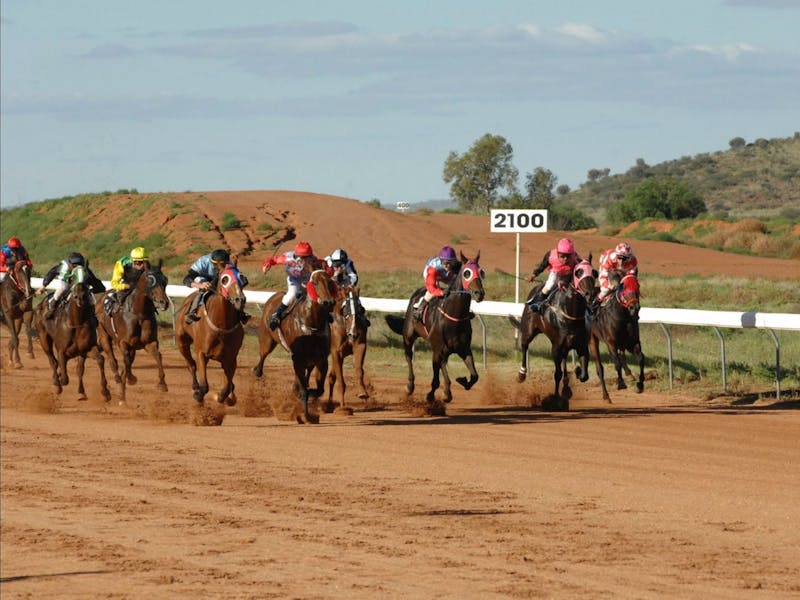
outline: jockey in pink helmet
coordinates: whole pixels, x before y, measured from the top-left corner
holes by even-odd
[[[423,309],[430,300],[435,297],[441,297],[443,293],[440,283],[448,287],[458,274],[461,264],[457,257],[454,249],[449,246],[444,246],[437,255],[427,260],[423,272],[426,292],[415,305],[413,315],[416,320],[421,320]]]
[[[598,279],[600,290],[597,300],[594,309],[615,289],[615,287],[624,276],[631,275],[638,277],[638,260],[633,253],[630,245],[625,242],[620,242],[613,250],[609,249],[602,252],[600,256],[598,270]],[[614,277],[615,281],[610,281],[610,277]]]
[[[533,282],[536,277],[546,269],[550,269],[548,278],[538,293],[526,303],[536,312],[540,311],[541,305],[555,285],[558,277],[571,275],[574,268],[582,259],[575,250],[572,240],[568,238],[563,238],[558,241],[556,248],[546,252],[541,262],[533,271],[526,281]]]

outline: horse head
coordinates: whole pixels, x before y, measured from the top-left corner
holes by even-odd
[[[584,259],[576,265],[573,271],[573,278],[572,285],[577,292],[582,296],[587,303],[591,301],[596,291],[595,286],[598,275],[598,271],[591,265],[591,253],[588,259]]]
[[[167,294],[166,289],[168,283],[168,279],[161,269],[162,263],[159,259],[159,263],[155,266],[150,266],[144,271],[143,275],[146,279],[146,287],[147,295],[154,304],[157,310],[163,311],[170,307],[170,300]]]
[[[32,295],[30,278],[31,274],[31,264],[26,260],[20,260],[15,263],[13,269],[9,274],[10,279],[18,290],[28,297]]]
[[[460,255],[462,266],[459,273],[459,278],[463,291],[470,293],[472,297],[476,302],[480,302],[484,299],[485,291],[483,285],[483,281],[485,278],[485,273],[479,264],[480,252],[479,250],[474,260],[467,258],[462,252]]]
[[[243,311],[245,306],[246,298],[244,294],[243,289],[247,282],[246,278],[239,271],[235,266],[229,264],[221,272],[218,279],[217,292],[224,298],[232,304],[237,311]]]
[[[306,286],[309,301],[319,304],[328,311],[333,309],[337,293],[337,287],[326,270],[322,269],[317,269],[312,272]]]
[[[70,300],[74,302],[77,307],[82,308],[91,304],[91,291],[87,282],[88,274],[86,267],[79,265],[73,269],[71,276],[71,283],[69,296]]]
[[[619,283],[617,290],[617,300],[629,313],[633,318],[637,317],[640,306],[640,291],[638,278],[630,274],[623,277]]]

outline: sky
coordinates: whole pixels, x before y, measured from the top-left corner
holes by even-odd
[[[503,136],[511,146],[521,182],[538,167],[549,169],[561,183],[578,189],[592,168],[623,174],[641,158],[649,164],[728,149],[730,139],[787,138],[800,128],[800,0],[494,0],[490,3],[467,0],[294,0],[287,2],[260,0],[0,0],[0,204],[5,207],[81,193],[135,189],[142,193],[232,190],[297,190],[379,201],[383,206],[449,198],[450,188],[441,175],[449,153],[463,154],[484,134]]]

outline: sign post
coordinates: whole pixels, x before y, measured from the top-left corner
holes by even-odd
[[[516,259],[515,264],[516,274],[515,303],[519,303],[520,269],[520,233],[547,233],[547,217],[548,211],[544,209],[490,209],[490,232],[516,233]]]

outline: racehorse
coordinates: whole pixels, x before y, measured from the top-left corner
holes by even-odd
[[[156,266],[149,265],[147,269],[133,271],[135,279],[131,284],[131,289],[120,306],[109,315],[104,308],[107,293],[103,301],[96,304],[96,315],[99,323],[98,332],[98,341],[108,356],[115,374],[115,381],[121,384],[121,401],[126,401],[126,384],[135,385],[138,381],[131,371],[137,349],[146,349],[155,361],[158,372],[158,389],[167,392],[167,388],[158,339],[157,311],[163,311],[170,307],[170,300],[166,293],[168,278],[162,273],[161,262]],[[115,345],[119,351],[121,360],[121,369],[114,352]]]
[[[542,305],[541,312],[534,312],[526,301],[521,320],[511,317],[511,323],[520,330],[520,346],[522,353],[522,360],[517,379],[520,383],[525,381],[528,368],[528,346],[539,333],[544,333],[551,341],[551,355],[554,365],[554,374],[555,386],[554,397],[560,408],[565,410],[568,406],[567,401],[572,396],[566,362],[570,350],[575,350],[579,357],[579,365],[575,370],[576,377],[583,383],[588,379],[588,368],[589,352],[588,347],[589,327],[586,321],[586,308],[594,292],[597,271],[591,266],[591,256],[574,267],[572,278],[560,276],[556,288]],[[532,298],[541,286],[535,286],[528,295],[528,299]]]
[[[289,307],[285,316],[275,330],[269,330],[269,319],[282,300],[282,295],[277,293],[270,298],[264,307],[258,330],[260,357],[253,371],[256,377],[262,377],[264,360],[279,344],[291,355],[295,377],[294,388],[299,394],[306,423],[316,422],[317,418],[310,415],[308,408],[308,401],[310,393],[309,382],[312,371],[316,371],[316,387],[313,394],[318,397],[323,393],[325,379],[328,369],[327,361],[331,346],[330,321],[337,291],[335,284],[326,270],[320,269],[313,271],[306,286],[306,293]],[[297,421],[303,422],[298,414]]]
[[[457,276],[444,291],[443,296],[433,298],[424,308],[421,320],[417,321],[413,316],[415,302],[426,292],[425,287],[415,290],[409,301],[404,319],[393,314],[384,317],[391,330],[403,337],[403,344],[408,367],[407,393],[412,394],[415,388],[413,365],[414,344],[417,338],[427,339],[432,351],[432,376],[431,387],[426,397],[429,404],[434,402],[436,390],[440,387],[440,371],[443,382],[444,402],[449,403],[452,399],[451,384],[447,368],[448,356],[456,353],[464,362],[470,374],[470,378],[460,377],[455,380],[468,391],[478,380],[471,347],[472,331],[471,320],[474,316],[470,310],[471,301],[481,302],[485,295],[483,284],[485,274],[479,263],[480,251],[473,260],[460,253],[462,265]]]
[[[97,362],[100,372],[101,392],[106,401],[111,400],[104,369],[104,358],[97,343],[97,324],[94,312],[94,302],[92,294],[86,282],[87,275],[84,267],[76,266],[72,273],[72,286],[66,294],[66,301],[59,301],[51,318],[43,318],[49,302],[48,298],[38,304],[36,311],[36,324],[41,345],[50,362],[53,376],[53,383],[60,395],[62,387],[70,383],[66,365],[70,359],[76,358],[76,372],[79,382],[78,389],[79,399],[86,399],[83,378],[86,357],[91,354]]]
[[[15,368],[22,368],[19,351],[19,339],[22,325],[25,324],[28,344],[27,349],[27,355],[33,359],[32,327],[33,309],[31,284],[30,279],[31,271],[30,262],[21,259],[7,272],[7,276],[0,284],[0,310],[3,320],[10,331],[9,350],[9,362]]]
[[[333,310],[333,321],[330,327],[331,341],[330,346],[331,368],[328,374],[328,406],[332,407],[335,399],[343,411],[350,411],[345,403],[345,394],[346,386],[343,374],[343,362],[345,357],[352,355],[359,391],[357,396],[361,399],[369,399],[369,394],[365,385],[363,368],[367,346],[367,331],[370,323],[359,300],[359,288],[350,286],[340,286]]]
[[[177,313],[175,331],[177,347],[184,359],[191,375],[194,400],[202,404],[209,389],[207,374],[207,366],[210,359],[221,363],[226,382],[216,396],[217,402],[233,406],[237,401],[233,379],[237,368],[237,357],[243,341],[244,335],[240,314],[244,309],[246,299],[243,292],[241,275],[236,267],[229,264],[219,274],[215,289],[210,292],[196,292],[188,296]],[[200,319],[187,324],[186,315],[190,308],[195,295],[201,293],[206,294],[203,304],[198,308],[197,313]],[[191,345],[195,346],[196,360],[192,355]]]
[[[639,321],[640,293],[638,279],[633,275],[626,275],[619,281],[616,291],[606,297],[591,320],[591,330],[590,347],[602,388],[604,401],[611,402],[604,379],[604,370],[599,351],[599,341],[605,342],[616,369],[618,390],[626,389],[627,386],[622,376],[623,368],[629,376],[631,375],[624,358],[625,351],[631,352],[636,356],[639,369],[639,376],[636,385],[637,394],[644,390],[644,356],[642,352],[639,334]]]

